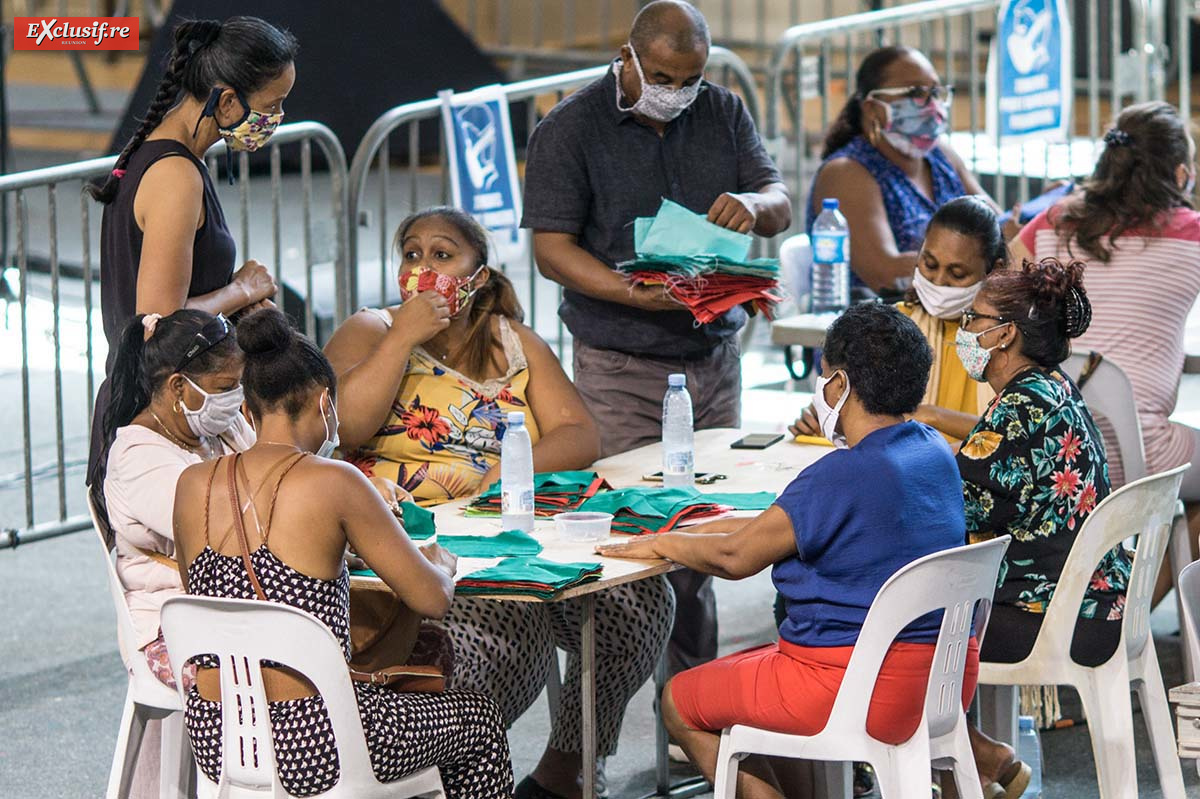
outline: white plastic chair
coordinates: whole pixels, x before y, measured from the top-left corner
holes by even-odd
[[[1100,359],[1079,391],[1090,410],[1105,417],[1113,427],[1126,484],[1145,477],[1147,472],[1139,418],[1131,384],[1122,369],[1110,360]],[[1178,587],[1181,570],[1193,560],[1191,539],[1183,504],[1177,501],[1167,553],[1174,584]],[[1192,653],[1197,644],[1195,638],[1197,631],[1181,624],[1181,642],[1183,646],[1185,674],[1189,682],[1196,680],[1200,662]],[[1060,366],[1076,383],[1089,358],[1086,354],[1074,354]],[[1177,608],[1182,620],[1183,606],[1177,590]]]
[[[1186,628],[1190,634],[1187,638],[1187,653],[1193,663],[1200,663],[1200,628],[1196,627],[1200,619],[1200,561],[1196,561],[1185,567],[1180,573],[1176,587],[1180,595],[1181,609],[1181,626]],[[1200,773],[1200,758],[1195,763]]]
[[[1136,690],[1149,735],[1164,798],[1181,799],[1185,796],[1171,716],[1150,629],[1150,600],[1169,536],[1182,473],[1186,465],[1124,485],[1101,502],[1083,523],[1068,557],[1033,648],[1027,658],[1014,664],[980,663],[980,685],[1070,685],[1079,692],[1088,721],[1101,799],[1134,799],[1138,794],[1130,687]],[[1069,656],[1077,616],[1092,575],[1105,554],[1132,534],[1139,537],[1125,603],[1120,646],[1107,663],[1094,668],[1077,665]]]
[[[980,602],[989,603],[994,592],[1000,562],[1011,538],[1006,536],[987,542],[948,550],[920,558],[896,572],[882,587],[869,610],[825,728],[813,736],[790,735],[737,725],[723,731],[718,755],[713,794],[717,799],[734,799],[739,761],[750,754],[829,761],[862,760],[874,766],[882,799],[927,799],[930,791],[930,767],[953,770],[960,797],[978,799],[982,795],[962,708],[962,679],[975,606]],[[903,628],[924,614],[944,609],[921,725],[909,740],[896,746],[879,742],[866,733],[866,720],[873,688],[888,648]]]
[[[343,652],[330,630],[314,616],[291,606],[266,601],[183,596],[169,598],[162,608],[162,626],[178,681],[183,664],[195,656],[209,654],[219,657],[222,708],[242,708],[244,712],[223,712],[222,772],[216,785],[199,773],[200,796],[227,799],[289,796],[279,781],[260,664],[266,659],[283,664],[305,676],[321,695],[332,726],[340,772],[338,783],[321,797],[329,799],[407,799],[414,797],[445,799],[439,771],[433,766],[389,783],[381,783],[374,775],[356,700]]]
[[[121,583],[107,542],[106,527],[88,496],[88,505],[94,528],[102,548],[110,593],[116,615],[119,650],[129,676],[127,692],[106,793],[107,799],[119,799],[127,796],[142,744],[147,721],[161,719],[160,774],[160,796],[165,797],[192,797],[193,762],[182,715],[182,707],[178,694],[155,677],[135,643],[136,637]]]

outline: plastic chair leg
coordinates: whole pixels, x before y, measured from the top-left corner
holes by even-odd
[[[952,761],[952,772],[960,799],[983,799],[981,784],[967,731],[965,716],[952,732],[935,741],[931,741],[931,754],[935,761],[948,759]]]
[[[930,756],[928,747],[911,743],[890,749],[889,756],[871,763],[875,769],[878,788],[881,799],[925,799],[931,792]]]
[[[1096,768],[1100,799],[1136,799],[1138,792],[1132,711],[1127,661],[1118,655],[1104,665],[1094,669],[1083,671],[1076,685],[1087,717]]]
[[[1182,605],[1183,599],[1180,589],[1180,573],[1192,560],[1192,541],[1183,506],[1179,503],[1173,522],[1167,553],[1172,575],[1172,581],[1176,589],[1176,600],[1178,617],[1181,621],[1184,617]],[[1192,639],[1195,634],[1186,624],[1180,623],[1180,644],[1182,649],[1185,681],[1190,682],[1196,681],[1200,663],[1193,663],[1192,648]]]
[[[1152,642],[1148,642],[1141,656],[1142,678],[1135,681],[1142,713],[1148,732],[1164,799],[1185,799],[1186,794],[1180,761],[1177,754],[1175,734],[1170,710],[1159,666]]]
[[[187,799],[195,795],[195,767],[182,712],[173,712],[161,719],[160,772],[160,796],[166,799]]]
[[[127,695],[118,732],[106,795],[107,799],[121,799],[128,796],[139,749],[144,735],[146,719],[130,696]]]
[[[723,730],[715,770],[713,795],[714,799],[736,799],[737,776],[741,757],[734,753],[729,730]]]
[[[841,761],[813,762],[816,787],[816,796],[826,799],[853,799],[853,771],[851,762]]]

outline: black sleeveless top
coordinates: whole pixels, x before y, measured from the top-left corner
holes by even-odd
[[[109,347],[105,368],[106,378],[110,374],[122,331],[136,313],[136,299],[143,233],[135,218],[134,201],[143,175],[155,163],[164,157],[183,157],[189,159],[200,172],[203,183],[204,223],[196,230],[193,243],[191,282],[188,291],[188,297],[204,295],[220,289],[232,282],[236,256],[236,243],[227,225],[217,193],[207,167],[183,144],[175,140],[163,139],[146,141],[131,155],[113,201],[104,208],[101,227],[100,256],[100,286],[103,327]],[[88,474],[89,485],[102,474],[99,461],[103,444],[103,419],[109,404],[110,388],[106,379],[100,388],[95,404]]]

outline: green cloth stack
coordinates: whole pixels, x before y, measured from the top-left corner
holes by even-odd
[[[769,492],[739,493],[703,493],[694,488],[631,487],[600,493],[583,503],[581,511],[610,513],[614,515],[613,533],[638,534],[665,532],[676,528],[685,523],[719,515],[731,510],[764,510],[775,501],[775,495]]]
[[[533,538],[520,530],[504,531],[493,536],[459,535],[438,535],[437,543],[459,557],[479,557],[483,558],[521,556],[531,556],[539,554],[544,547]]]
[[[535,516],[546,517],[577,509],[581,503],[598,492],[609,489],[608,484],[593,471],[561,471],[548,473],[539,473],[534,476]],[[494,517],[502,515],[500,483],[496,483],[469,504],[465,512],[467,517]]]
[[[552,599],[556,594],[573,587],[600,579],[602,568],[600,563],[558,563],[535,557],[509,557],[497,565],[471,573],[458,580],[455,593],[465,595],[489,594],[493,595],[534,596],[543,599]]]

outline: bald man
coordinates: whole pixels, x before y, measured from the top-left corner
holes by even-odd
[[[605,76],[563,100],[537,126],[528,146],[523,227],[533,229],[538,271],[565,288],[559,315],[574,336],[574,381],[600,426],[603,454],[614,454],[661,440],[662,403],[669,373],[686,373],[697,429],[739,426],[741,383],[738,332],[748,318],[740,306],[707,325],[696,325],[691,314],[665,295],[660,287],[632,286],[614,265],[634,258],[633,220],[654,215],[664,196],[728,229],[770,237],[790,225],[790,202],[778,169],[767,155],[750,116],[738,96],[703,79],[711,41],[705,17],[688,3],[661,0],[646,5],[635,19],[627,42]],[[679,601],[669,655],[672,673],[707,661],[716,656],[717,630],[711,579],[687,571],[670,575]]]

